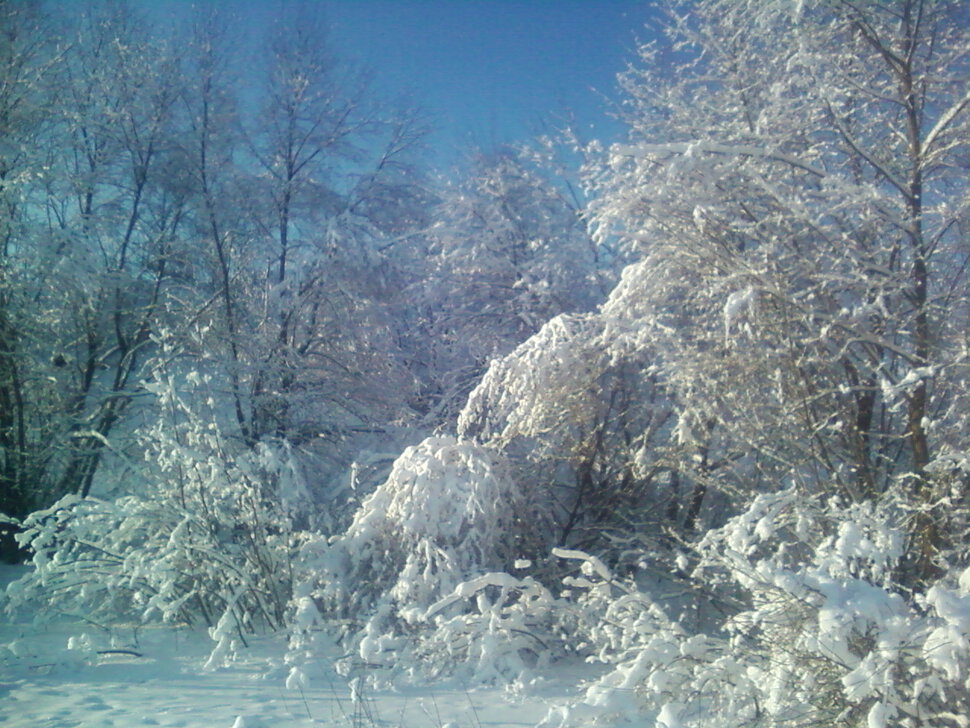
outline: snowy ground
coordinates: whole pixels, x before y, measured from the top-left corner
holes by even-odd
[[[551,706],[565,702],[577,689],[566,679],[548,682],[538,694],[515,698],[500,688],[467,690],[455,685],[373,692],[354,703],[345,679],[334,674],[319,676],[316,685],[302,693],[286,689],[280,638],[257,638],[231,667],[208,672],[201,669],[212,645],[204,631],[135,627],[105,629],[70,616],[42,627],[33,626],[30,614],[0,624],[0,725],[39,728],[126,728],[140,726],[219,728],[303,728],[323,726],[410,728],[493,728],[530,727],[541,721]],[[20,572],[21,567],[0,567],[0,590]]]

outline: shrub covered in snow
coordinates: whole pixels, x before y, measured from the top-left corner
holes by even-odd
[[[355,653],[350,662],[409,671],[419,653],[437,652],[442,661],[424,663],[434,673],[449,663],[485,660],[483,644],[469,645],[474,629],[459,626],[474,595],[473,608],[498,631],[510,632],[499,624],[542,590],[533,582],[519,582],[505,573],[493,584],[486,574],[511,571],[519,557],[543,552],[545,515],[529,493],[514,481],[503,458],[487,448],[446,436],[435,436],[405,450],[395,463],[387,480],[365,500],[347,531],[327,544],[318,540],[307,544],[301,555],[297,590],[302,600],[297,628],[305,630],[321,612],[328,619],[341,618]],[[535,644],[522,647],[537,652]]]
[[[24,522],[20,542],[32,552],[32,572],[8,588],[7,610],[30,608],[60,612],[75,612],[95,620],[130,618],[207,624],[217,645],[213,666],[229,655],[234,640],[262,626],[280,628],[286,619],[291,587],[291,557],[301,537],[292,525],[307,503],[299,468],[285,443],[261,443],[254,449],[242,448],[223,436],[212,399],[204,396],[205,379],[191,374],[186,380],[193,398],[178,391],[172,379],[161,379],[151,386],[159,401],[161,418],[143,432],[147,465],[140,470],[147,483],[141,494],[110,500],[66,496],[50,508],[33,513]]]
[[[633,322],[606,310],[590,314],[556,316],[510,354],[493,361],[479,384],[474,388],[457,422],[459,434],[498,450],[508,459],[517,478],[545,491],[549,519],[554,525],[556,544],[595,550],[613,563],[627,559],[625,542],[634,532],[653,541],[664,529],[679,496],[671,482],[677,448],[672,442],[672,402],[656,378],[652,350],[619,345],[615,328]]]
[[[833,501],[809,500],[791,489],[757,498],[746,511],[706,535],[698,545],[694,578],[715,588],[730,606],[706,633],[693,633],[670,619],[648,596],[628,588],[613,597],[603,590],[613,577],[589,559],[586,605],[601,604],[601,624],[588,632],[600,648],[597,658],[614,665],[611,671],[588,687],[584,702],[549,716],[548,724],[580,725],[622,717],[656,720],[656,726],[867,726],[877,728],[890,725],[957,726],[970,708],[970,569],[955,569],[911,602],[898,593],[893,577],[903,553],[904,531],[892,510],[865,504],[844,507]]]

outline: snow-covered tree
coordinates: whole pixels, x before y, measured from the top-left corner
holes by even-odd
[[[366,78],[332,56],[321,14],[304,5],[287,11],[268,37],[262,107],[249,124],[249,151],[257,173],[247,184],[247,193],[254,201],[254,236],[249,245],[242,284],[248,307],[248,340],[250,412],[241,424],[249,442],[268,436],[301,439],[321,437],[335,444],[358,429],[394,420],[412,385],[400,359],[381,299],[387,299],[392,273],[386,251],[407,226],[421,197],[419,177],[411,162],[421,129],[412,117],[382,109],[369,90]]]
[[[604,324],[604,318],[598,314],[556,316],[507,356],[494,360],[470,396],[458,419],[458,434],[501,451],[514,465],[518,481],[528,484],[548,510],[550,530],[545,536],[547,545],[568,545],[618,556],[629,548],[631,536],[638,533],[661,533],[678,518],[670,516],[677,503],[670,478],[677,469],[677,450],[669,446],[673,421],[671,404],[652,369],[654,362],[633,351],[620,358],[611,351],[613,333]]]
[[[651,358],[677,422],[668,435],[680,451],[679,476],[694,481],[694,493],[722,492],[732,498],[737,514],[695,540],[682,533],[685,553],[676,560],[689,589],[718,608],[699,622],[677,616],[678,600],[659,605],[646,593],[595,567],[585,582],[569,581],[578,604],[602,615],[588,633],[601,659],[616,666],[590,688],[580,706],[549,715],[548,725],[579,725],[620,716],[665,726],[746,725],[959,725],[966,710],[966,393],[966,154],[970,136],[967,7],[953,2],[723,2],[673,3],[669,47],[644,47],[641,66],[624,75],[631,133],[594,172],[593,218],[601,236],[618,236],[639,254],[601,311],[608,350],[620,358],[635,350]]]
[[[672,73],[655,64],[656,48],[642,48],[642,66],[627,73],[629,141],[612,148],[596,177],[595,221],[602,235],[618,234],[643,255],[614,294],[604,313],[638,324],[628,337],[653,349],[678,404],[678,435],[709,455],[708,475],[722,488],[745,492],[793,481],[808,492],[833,489],[850,503],[878,497],[903,481],[914,508],[910,551],[912,579],[928,576],[944,540],[930,512],[939,498],[924,470],[935,457],[963,447],[966,382],[966,155],[970,122],[966,66],[966,7],[957,2],[898,2],[776,3],[692,2],[676,9],[670,37],[679,64]]]
[[[152,35],[122,6],[80,12],[63,30],[30,3],[4,4],[4,104],[6,169],[3,267],[4,373],[0,390],[8,400],[0,427],[5,478],[19,502],[8,509],[17,517],[66,493],[86,494],[135,392],[152,329],[161,315],[180,251],[180,227],[185,197],[179,170],[172,166],[173,108],[179,83],[170,46]]]
[[[41,466],[35,457],[35,432],[44,432],[47,425],[39,412],[32,411],[45,386],[33,373],[29,353],[35,346],[40,326],[28,313],[31,293],[39,268],[24,249],[31,224],[27,206],[33,182],[44,163],[40,140],[51,128],[50,110],[52,101],[48,79],[58,58],[49,40],[47,23],[34,3],[4,4],[0,11],[3,32],[0,41],[0,77],[4,92],[0,98],[0,135],[4,140],[0,158],[0,511],[19,518],[40,504],[31,490]],[[4,558],[12,543],[5,538],[3,542]]]
[[[450,184],[442,191],[429,235],[429,268],[420,297],[429,347],[423,366],[429,379],[426,396],[438,422],[454,416],[468,392],[493,357],[502,356],[539,329],[543,323],[559,313],[588,311],[600,301],[603,281],[608,280],[607,267],[600,262],[582,220],[581,210],[558,189],[546,171],[529,162],[525,155],[508,150],[492,156],[479,155],[457,183]]]
[[[422,224],[423,186],[412,162],[421,130],[413,115],[380,109],[357,78],[341,76],[319,44],[321,25],[299,16],[278,32],[266,53],[267,85],[253,103],[239,103],[238,66],[216,12],[202,8],[190,18],[190,39],[177,54],[174,45],[122,4],[91,6],[47,22],[39,8],[25,2],[4,7],[5,156],[3,265],[0,270],[0,399],[0,470],[4,484],[0,511],[17,520],[69,493],[89,495],[109,452],[123,471],[126,454],[137,456],[132,402],[154,407],[145,387],[155,376],[144,367],[162,339],[170,349],[165,376],[183,377],[194,370],[212,377],[211,392],[221,404],[219,425],[252,448],[293,446],[318,463],[320,493],[357,456],[362,440],[375,439],[406,416],[412,381],[394,323],[412,228]]]

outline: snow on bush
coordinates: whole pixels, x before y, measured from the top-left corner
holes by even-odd
[[[512,478],[505,462],[490,449],[448,436],[435,436],[405,450],[394,464],[387,480],[365,500],[347,531],[328,544],[319,539],[306,544],[299,561],[297,632],[307,633],[323,614],[327,619],[341,618],[354,652],[344,669],[360,664],[397,673],[415,671],[417,654],[427,657],[421,670],[434,673],[457,664],[477,663],[475,671],[483,678],[506,673],[507,665],[519,666],[515,655],[521,650],[539,651],[535,642],[521,646],[519,636],[500,647],[485,644],[484,639],[508,638],[519,625],[507,625],[510,610],[528,611],[525,605],[547,598],[537,584],[506,575],[485,578],[489,574],[511,571],[519,557],[534,552],[542,520],[529,497]],[[293,642],[303,654],[291,658],[296,665],[313,659],[312,650],[306,649],[306,638],[297,635]],[[472,610],[483,625],[478,632],[460,616]]]
[[[458,418],[458,434],[497,449],[509,461],[518,480],[535,483],[543,492],[556,544],[594,550],[612,564],[638,558],[639,548],[629,544],[654,541],[670,524],[671,502],[678,497],[671,475],[679,456],[671,439],[673,403],[656,375],[657,358],[650,349],[625,347],[617,342],[616,327],[635,328],[637,323],[624,314],[603,310],[590,314],[557,316],[505,357],[493,361]]]
[[[458,419],[458,433],[464,437],[472,437],[487,442],[506,442],[517,436],[530,437],[546,450],[570,450],[578,438],[576,431],[588,423],[602,406],[601,393],[596,385],[605,365],[603,354],[595,343],[599,330],[596,316],[563,315],[555,317],[509,355],[493,360],[486,374],[470,395]]]
[[[565,634],[560,621],[561,603],[546,587],[531,577],[518,578],[504,572],[491,572],[459,584],[452,593],[430,607],[421,617],[428,627],[417,642],[416,657],[439,673],[445,671],[471,682],[492,682],[528,685],[537,677],[536,671],[564,653]]]
[[[194,374],[185,378],[193,399],[178,391],[172,378],[161,378],[149,386],[158,398],[160,418],[142,433],[148,465],[141,470],[147,484],[140,494],[105,500],[69,496],[25,519],[18,539],[32,554],[32,572],[8,587],[6,609],[80,614],[95,621],[129,619],[207,624],[216,646],[210,668],[229,658],[244,634],[262,627],[280,628],[286,619],[291,587],[291,557],[301,537],[291,523],[306,506],[306,493],[297,463],[285,443],[261,443],[253,450],[237,446],[222,434],[212,399],[204,395],[206,381]]]
[[[623,587],[591,557],[587,557],[584,580],[572,583],[588,591],[579,602],[602,618],[585,632],[600,649],[594,658],[612,664],[614,669],[588,686],[583,702],[549,715],[546,726],[582,725],[628,719],[644,725],[692,727],[825,725],[830,726],[965,726],[970,684],[970,569],[955,569],[912,602],[897,592],[893,577],[903,553],[903,530],[893,510],[867,503],[844,506],[834,501],[819,502],[790,489],[755,498],[749,508],[700,540],[694,579],[722,593],[725,616],[704,633],[692,633],[667,617],[656,603],[630,585]]]

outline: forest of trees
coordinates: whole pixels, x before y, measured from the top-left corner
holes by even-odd
[[[52,18],[39,2],[0,2],[0,503],[8,529],[3,552],[34,566],[6,595],[6,609],[76,609],[103,621],[135,618],[207,625],[214,643],[210,666],[221,664],[255,631],[278,631],[289,641],[289,686],[313,680],[320,639],[338,639],[348,655],[342,668],[383,682],[455,674],[482,681],[522,682],[561,658],[606,664],[574,708],[546,719],[549,728],[625,718],[659,726],[965,726],[970,700],[970,6],[960,0],[702,0],[669,3],[665,36],[645,45],[621,79],[624,141],[581,144],[568,133],[471,159],[445,181],[426,171],[422,116],[371,91],[366,76],[332,55],[320,15],[295,4],[244,62],[230,41],[225,18],[202,7],[175,41],[115,2]]]

